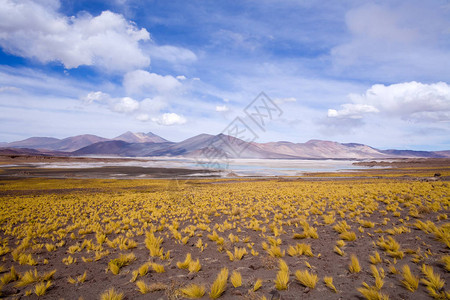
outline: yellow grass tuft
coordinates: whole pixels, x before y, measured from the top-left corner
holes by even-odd
[[[379,290],[381,289],[384,284],[383,277],[384,279],[384,270],[380,275],[380,273],[376,266],[375,265],[371,265],[370,267],[372,272],[372,276],[374,277],[375,281],[375,287]]]
[[[400,244],[391,236],[388,237],[388,240],[385,240],[383,236],[381,237],[380,237],[376,244],[381,248],[386,251],[386,253],[392,257],[402,259],[404,255],[404,251],[400,251]]]
[[[281,270],[289,273],[289,268],[287,264],[283,259],[279,259],[279,269]]]
[[[337,293],[337,290],[333,283],[333,278],[330,276],[325,276],[323,279],[324,282],[328,288],[329,288],[336,293]]]
[[[22,276],[16,285],[18,287],[22,287],[31,284],[35,282],[44,281],[48,281],[53,278],[54,273],[55,275],[56,270],[51,271],[45,273],[41,275],[38,274],[37,269],[34,269],[34,271],[29,270]]]
[[[110,289],[101,294],[100,299],[103,300],[122,300],[123,298],[123,293],[121,293],[117,292],[114,288],[110,288]]]
[[[195,260],[197,261],[192,261],[189,263],[189,267],[188,268],[191,273],[195,273],[200,271],[201,269],[201,265],[199,259]]]
[[[275,281],[275,286],[277,290],[285,290],[288,288],[289,276],[289,271],[283,270],[279,270],[277,273],[277,275]]]
[[[44,282],[40,282],[35,285],[35,294],[38,296],[43,296],[46,292],[48,288],[52,285],[51,281],[47,281],[46,283]]]
[[[289,255],[292,256],[299,256],[304,255],[312,257],[313,255],[311,248],[311,245],[309,244],[299,243],[301,244],[298,244],[294,247],[290,245],[287,250]]]
[[[228,280],[228,276],[229,272],[227,268],[226,267],[222,269],[221,270],[216,279],[213,283],[211,287],[211,290],[209,294],[210,298],[215,299],[219,298],[223,293],[226,289],[226,285]]]
[[[450,272],[450,255],[447,255],[442,257],[441,261],[443,264],[447,272]]]
[[[333,229],[339,233],[342,233],[347,231],[352,228],[350,226],[350,224],[349,226],[345,220],[343,221],[341,221],[337,223],[338,224],[334,226]]]
[[[319,280],[317,275],[315,274],[310,273],[308,270],[303,270],[301,271],[299,270],[295,272],[296,279],[303,285],[312,289],[315,288],[316,285],[318,281]]]
[[[401,281],[402,283],[409,291],[414,292],[418,287],[419,282],[419,278],[415,276],[411,273],[410,267],[408,265],[404,265],[402,269],[402,274],[403,280]]]
[[[345,252],[344,254],[344,251],[337,246],[335,246],[333,250],[333,251],[341,256],[344,256]]]
[[[368,286],[364,281],[363,285],[364,286],[357,289],[367,300],[389,300],[389,296],[386,295],[379,292],[379,291],[376,287],[372,287]]]
[[[143,293],[141,294],[146,294],[151,292],[163,290],[167,289],[167,287],[165,284],[161,283],[153,283],[148,285],[142,280],[140,280],[136,282],[136,286],[138,287],[139,292]]]
[[[261,288],[263,281],[262,279],[257,279],[254,285],[253,290],[255,292]]]
[[[268,250],[267,248],[267,253],[272,257],[284,257],[285,253],[285,250],[281,251],[281,248],[277,246],[272,245]]]
[[[442,289],[445,283],[444,280],[441,279],[439,274],[435,274],[433,268],[424,264],[423,263],[421,270],[424,275],[425,275],[426,279],[422,278],[421,282],[426,285],[428,290],[431,295],[432,296]]]
[[[191,284],[181,289],[180,290],[182,294],[188,298],[194,299],[203,297],[205,293],[205,288],[203,285]]]
[[[342,233],[341,232],[340,237],[341,239],[347,241],[352,241],[356,240],[356,236],[355,232],[352,232],[346,231]]]
[[[9,273],[4,274],[1,278],[0,281],[1,279],[2,284],[7,284],[11,282],[13,282],[19,279],[19,273],[15,270],[14,266],[12,266]]]
[[[135,255],[132,253],[128,254],[120,254],[119,257],[112,260],[108,263],[109,271],[110,269],[112,273],[116,275],[119,274],[120,270],[123,266],[129,265],[130,263],[136,259]]]
[[[157,273],[164,273],[165,271],[164,266],[160,264],[154,263],[152,263],[151,266],[153,270]]]
[[[185,262],[177,262],[177,267],[181,269],[188,269],[189,267],[190,262],[191,264],[192,258],[190,253],[187,253],[186,257],[184,261]]]
[[[361,270],[361,268],[357,257],[353,254],[351,256],[351,263],[349,265],[349,271],[352,273],[359,273]]]
[[[232,284],[235,288],[240,287],[242,284],[242,277],[240,273],[236,271],[233,271],[230,277],[230,280]]]
[[[374,251],[374,255],[373,256],[369,256],[370,262],[375,265],[382,262],[382,260],[379,253],[377,252],[379,251]]]

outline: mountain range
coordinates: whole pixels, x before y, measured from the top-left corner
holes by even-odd
[[[297,158],[310,159],[370,159],[414,157],[450,157],[450,151],[438,151],[388,150],[381,150],[363,144],[351,143],[342,143],[319,140],[311,140],[305,143],[295,143],[284,141],[263,143],[249,142],[230,136],[222,134],[216,135],[202,134],[192,137],[180,142],[172,142],[152,133],[134,133],[129,131],[112,139],[86,134],[60,139],[49,137],[33,137],[20,141],[5,143],[0,143],[0,154],[10,155],[14,154],[21,155],[27,154],[32,155],[102,156],[137,157],[159,156],[206,157],[212,158],[216,157],[272,159],[293,159]]]

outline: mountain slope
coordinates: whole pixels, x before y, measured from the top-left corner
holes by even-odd
[[[305,158],[359,158],[357,159],[366,158],[380,158],[388,156],[375,149],[361,144],[343,144],[329,141],[311,140],[305,143],[278,142],[264,143],[258,145],[266,151],[298,157]]]
[[[61,141],[60,139],[48,137],[32,137],[24,140],[8,143],[3,147],[18,148],[26,148],[41,149],[39,148],[48,149],[52,149],[49,147],[51,147]]]
[[[366,145],[354,143],[342,143],[319,140],[311,140],[305,143],[294,143],[285,141],[264,143],[258,143],[254,142],[248,143],[240,139],[222,134],[217,135],[201,134],[177,143],[170,142],[152,133],[139,133],[127,132],[112,140],[93,135],[82,135],[61,139],[45,137],[34,137],[21,141],[4,144],[3,147],[12,148],[22,148],[35,149],[47,153],[54,151],[64,151],[63,154],[79,156],[87,155],[110,156],[128,156],[132,157],[145,156],[179,156],[201,158],[205,159],[232,158],[285,159],[295,158],[300,159],[380,159],[385,158],[450,157],[450,151],[437,151],[385,150],[380,150]]]
[[[169,141],[151,132],[145,133],[140,132],[136,133],[130,132],[132,131],[127,131],[127,132],[114,138],[114,140],[121,140],[130,143],[149,143],[151,142],[156,143],[160,143],[167,142]]]

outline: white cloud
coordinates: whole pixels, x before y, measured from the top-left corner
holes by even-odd
[[[142,70],[136,70],[128,73],[124,77],[123,84],[127,92],[136,94],[145,93],[165,93],[170,92],[180,87],[181,87],[181,83],[174,77],[169,75],[164,76]]]
[[[370,113],[376,113],[380,111],[376,108],[370,105],[362,104],[342,104],[340,110],[330,109],[328,109],[328,117],[340,118],[344,118],[359,119],[363,117],[363,114]]]
[[[129,97],[124,97],[120,99],[118,103],[117,103],[113,106],[113,110],[117,112],[124,113],[130,113],[135,111],[138,110],[139,106],[139,102]]]
[[[186,77],[183,75],[179,75],[175,77],[177,78],[175,79],[182,80],[186,80]]]
[[[397,119],[418,122],[426,122],[430,123],[441,122],[450,122],[450,86],[446,83],[442,82],[427,84],[412,81],[414,82],[409,82],[394,84],[386,86],[381,84],[374,85],[363,94],[352,94],[348,96],[353,103],[342,104],[340,110],[332,109],[328,109],[328,117],[338,119],[362,119],[369,113],[376,113],[382,118]],[[361,125],[362,122],[347,123],[346,126],[350,124],[355,125]],[[339,125],[339,122],[333,122],[333,125]]]
[[[99,102],[109,99],[110,97],[109,95],[100,91],[95,91],[97,92],[92,92],[88,93],[85,97],[82,97],[82,100],[87,103],[90,104],[96,101]]]
[[[449,80],[448,71],[450,67],[450,55],[448,51],[448,43],[442,41],[448,40],[448,29],[450,25],[449,10],[439,1],[418,1],[412,0],[407,2],[385,2],[364,4],[354,8],[347,12],[345,19],[350,36],[331,50],[331,55],[334,71],[345,76],[395,82],[415,79],[422,80]]]
[[[229,109],[226,105],[222,105],[220,106],[216,106],[216,111],[219,112],[225,112],[229,110]]]
[[[167,102],[163,99],[160,97],[155,97],[153,98],[146,98],[140,102],[140,109],[143,111],[151,113],[159,113],[160,110],[166,107],[167,107]]]
[[[175,125],[180,125],[186,123],[186,119],[182,116],[179,115],[175,113],[164,113],[163,115],[156,118],[152,118],[152,121],[157,123],[157,124],[166,126]]]
[[[149,66],[150,58],[141,50],[139,42],[150,40],[149,32],[144,28],[140,29],[133,23],[126,20],[122,15],[107,11],[103,11],[99,16],[92,16],[88,13],[84,13],[77,16],[68,17],[56,12],[59,5],[58,1],[52,1],[53,5],[48,6],[29,0],[20,1],[6,0],[0,0],[0,45],[6,52],[27,58],[33,58],[44,63],[55,61],[61,62],[67,69],[76,68],[81,65],[98,66],[108,70],[117,71],[124,71]]]
[[[197,60],[197,56],[193,52],[188,49],[168,45],[158,46],[155,45],[151,47],[149,51],[153,59],[159,59],[167,61],[171,63],[189,63]]]
[[[450,121],[449,115],[450,113],[450,86],[446,83],[442,82],[427,84],[413,81],[386,86],[381,84],[374,85],[362,95],[351,95],[350,98],[354,103],[362,103],[376,107],[381,112],[391,116],[397,116],[403,119],[408,119],[416,121]]]

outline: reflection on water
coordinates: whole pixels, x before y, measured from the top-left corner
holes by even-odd
[[[309,172],[329,172],[348,171],[354,169],[360,169],[364,167],[352,165],[356,160],[311,160],[289,159],[230,159],[227,163],[217,164],[206,164],[206,168],[213,166],[220,168],[222,176],[226,176],[231,173],[240,176],[297,176]],[[161,158],[134,158],[135,160],[128,158],[122,162],[121,161],[107,162],[56,162],[34,163],[33,165],[43,168],[89,168],[112,167],[119,167],[170,168],[204,169],[205,167],[199,164],[195,159],[185,158],[169,158],[165,157]]]

